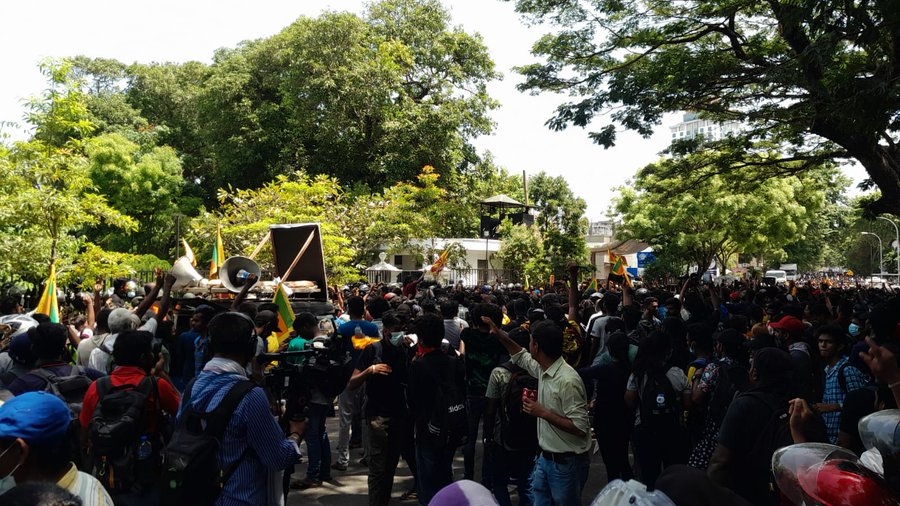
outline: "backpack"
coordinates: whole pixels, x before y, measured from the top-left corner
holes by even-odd
[[[538,449],[537,428],[537,419],[533,416],[523,412],[522,394],[524,389],[536,390],[538,386],[538,380],[530,375],[527,371],[515,365],[511,361],[499,366],[511,372],[511,376],[500,400],[501,442],[505,449],[514,451],[519,450],[528,450],[532,451]]]
[[[151,394],[156,392],[156,381],[150,376],[145,376],[137,386],[127,385],[112,387],[110,376],[97,379],[97,390],[98,402],[89,425],[91,472],[110,493],[126,493],[132,491],[137,483],[150,484],[158,474],[158,453],[160,442],[146,433],[145,420],[146,403]]]
[[[435,393],[435,402],[427,423],[427,429],[432,438],[444,446],[450,448],[456,448],[466,443],[468,439],[468,427],[467,400],[465,391],[459,388],[455,380],[455,370],[458,365],[456,359],[452,359],[442,377],[436,376],[438,388]]]
[[[670,430],[678,426],[681,410],[680,400],[664,370],[648,370],[645,374],[645,380],[640,397],[640,409],[641,425],[652,430]]]
[[[69,408],[72,415],[73,419],[77,419],[81,411],[84,397],[93,380],[85,374],[84,368],[72,365],[69,374],[65,376],[58,376],[49,370],[42,368],[35,369],[31,372],[46,381],[45,391],[53,394],[65,402]]]
[[[187,386],[183,401],[184,411],[171,439],[162,452],[161,504],[177,506],[185,505],[196,506],[214,505],[225,484],[244,457],[248,449],[236,460],[223,469],[219,463],[218,454],[225,430],[235,410],[243,399],[256,385],[251,381],[239,381],[234,384],[216,408],[209,412],[200,411],[190,403],[190,396],[194,381]]]
[[[720,426],[732,401],[740,392],[745,391],[750,385],[749,372],[746,367],[736,363],[727,363],[719,361],[718,364],[719,376],[717,384],[710,397],[708,404],[708,415],[709,419],[715,422],[716,426]]]

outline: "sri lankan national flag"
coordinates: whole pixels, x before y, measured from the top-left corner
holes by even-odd
[[[273,303],[277,305],[278,328],[282,330],[276,335],[279,344],[289,338],[293,325],[295,317],[289,298],[289,294],[286,287],[279,281],[273,296]]]
[[[212,256],[209,269],[209,279],[216,279],[218,276],[218,270],[224,262],[225,259],[223,241],[222,239],[220,225],[217,223],[216,234],[216,241],[214,245]]]
[[[57,284],[55,262],[53,262],[50,269],[50,273],[41,296],[35,309],[35,313],[48,315],[52,323],[60,323],[57,290]]]
[[[611,265],[609,279],[616,282],[624,282],[628,287],[632,286],[631,281],[626,269],[627,263],[624,257],[613,253],[609,249],[608,251],[609,262]]]
[[[450,249],[448,246],[441,254],[439,258],[434,262],[430,268],[431,275],[437,275],[445,268]]]

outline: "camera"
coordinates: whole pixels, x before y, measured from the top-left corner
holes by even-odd
[[[353,364],[349,354],[342,348],[339,338],[320,336],[306,343],[305,350],[289,351],[258,355],[257,360],[262,364],[277,361],[277,365],[265,372],[265,384],[276,399],[285,399],[285,418],[292,420],[301,420],[305,418],[305,410],[314,390],[329,398],[333,398],[342,392],[348,383],[353,370]]]

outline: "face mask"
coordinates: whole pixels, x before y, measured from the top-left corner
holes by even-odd
[[[390,338],[391,345],[398,346],[403,337],[404,333],[401,331],[399,332],[392,332]]]
[[[686,320],[690,319],[691,313],[685,309],[683,307],[680,311],[680,316],[681,314],[682,319],[686,321]]]
[[[848,327],[848,331],[851,336],[855,337],[859,335],[860,333],[860,328],[857,324],[853,323],[850,323]]]
[[[16,486],[16,482],[13,475],[17,470],[21,464],[19,462],[12,470],[8,475],[0,479],[0,496]],[[5,450],[1,455],[0,453],[0,460],[13,446],[17,443],[13,443],[10,447]]]

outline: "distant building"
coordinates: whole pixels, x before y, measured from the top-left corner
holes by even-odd
[[[699,118],[697,113],[691,112],[683,113],[682,121],[679,123],[670,127],[671,134],[673,142],[679,140],[692,139],[702,135],[705,139],[713,141],[720,140],[731,134],[738,132],[741,128],[741,123],[736,121],[720,122]]]

